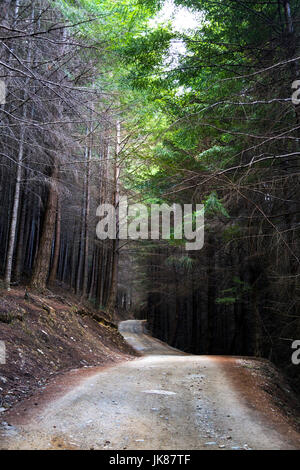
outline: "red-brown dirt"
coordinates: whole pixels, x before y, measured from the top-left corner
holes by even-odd
[[[282,373],[269,361],[263,358],[245,357],[237,357],[215,356],[216,363],[220,364],[232,386],[238,393],[241,400],[245,402],[249,408],[260,412],[276,429],[281,430],[283,434],[288,426],[296,430],[295,437],[300,431],[300,408],[299,401]]]
[[[49,292],[43,295],[25,294],[25,288],[16,288],[8,292],[4,291],[0,292],[0,340],[5,341],[6,349],[6,364],[0,364],[0,408],[3,416],[8,414],[2,410],[8,409],[25,398],[35,394],[37,390],[43,390],[48,383],[57,382],[58,376],[72,369],[82,368],[80,375],[89,374],[89,366],[96,366],[104,367],[125,359],[133,358],[137,355],[124,340],[112,323],[106,318],[104,311],[100,314],[87,305],[83,305],[71,293],[63,297],[56,293]],[[75,372],[70,372],[70,381]],[[99,321],[95,321],[94,315]]]

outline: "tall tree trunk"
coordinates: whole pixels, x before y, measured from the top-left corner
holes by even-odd
[[[27,105],[25,104],[27,100],[27,92],[25,90],[23,100],[22,119],[20,133],[20,137],[17,161],[16,180],[10,228],[8,242],[7,256],[6,261],[4,282],[6,290],[10,290],[10,286],[12,273],[12,266],[16,235],[18,212],[20,201],[20,192],[22,173],[22,166],[24,151],[25,129],[25,124],[27,116]],[[27,60],[28,66],[31,62],[32,52],[32,45],[30,41],[29,43],[27,51]],[[16,20],[19,12],[20,1],[17,0],[15,5],[14,16]],[[24,84],[24,90],[28,89],[29,79],[27,78]],[[31,10],[31,20],[34,21],[34,4]]]
[[[117,297],[118,279],[119,246],[119,187],[120,167],[119,158],[121,143],[121,130],[120,121],[116,121],[116,146],[114,168],[114,188],[113,201],[115,206],[116,212],[116,239],[113,240],[112,261],[111,282],[109,295],[107,305],[107,311],[113,319],[115,310]]]
[[[37,289],[42,289],[46,288],[51,257],[51,251],[54,231],[56,218],[56,213],[58,197],[57,190],[57,184],[58,168],[55,162],[52,173],[47,204],[45,212],[45,216],[38,251],[31,282],[31,286]]]
[[[13,256],[15,243],[17,224],[18,211],[19,207],[20,199],[20,190],[22,174],[22,164],[24,149],[24,145],[25,129],[24,124],[22,124],[21,131],[19,147],[17,162],[16,179],[12,212],[7,254],[6,262],[4,283],[7,290],[10,290],[10,287],[12,271]],[[23,105],[23,119],[26,120],[26,107],[27,106]]]
[[[81,289],[83,265],[84,261],[84,251],[83,247],[84,233],[85,208],[84,199],[83,197],[82,199],[81,215],[80,228],[80,237],[78,249],[78,264],[77,268],[76,287],[75,291],[77,295],[78,294],[80,293]]]
[[[87,294],[88,288],[88,269],[89,257],[88,259],[89,253],[89,227],[90,203],[90,171],[91,149],[91,145],[87,145],[86,150],[86,157],[87,163],[86,163],[85,186],[85,203],[84,226],[84,261],[83,280],[83,284],[82,295],[84,298]]]
[[[23,190],[22,201],[22,205],[19,226],[19,232],[17,244],[17,249],[15,267],[15,278],[18,283],[20,281],[23,268],[24,256],[25,249],[26,244],[25,242],[26,240],[24,232],[25,226],[27,209],[26,198],[26,190]]]
[[[58,265],[60,249],[61,229],[61,208],[59,198],[57,198],[57,210],[56,221],[55,240],[55,244],[53,257],[53,261],[49,277],[49,282],[54,282],[56,279]]]

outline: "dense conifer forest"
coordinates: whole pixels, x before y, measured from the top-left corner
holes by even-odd
[[[43,293],[59,287],[106,313],[111,320],[128,315],[147,319],[153,335],[184,351],[192,353],[255,356],[267,358],[283,369],[296,386],[300,386],[298,369],[291,360],[293,342],[300,339],[300,205],[299,164],[300,110],[297,90],[300,86],[300,1],[174,0],[172,8],[177,19],[188,11],[191,24],[183,19],[178,26],[165,12],[169,8],[158,0],[34,0],[1,0],[1,44],[0,75],[2,99],[0,106],[0,256],[1,292],[23,285],[28,292]],[[131,202],[147,204],[203,204],[205,219],[203,249],[187,251],[185,241],[175,238],[175,223],[169,240],[121,240],[117,229],[116,239],[100,240],[96,233],[98,205],[111,203],[116,207],[125,195]]]

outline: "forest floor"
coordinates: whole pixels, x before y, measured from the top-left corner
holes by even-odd
[[[6,349],[6,364],[0,364],[0,423],[4,415],[16,403],[57,381],[60,376],[66,378],[65,372],[70,371],[68,378],[69,383],[79,367],[82,377],[89,375],[92,366],[105,367],[127,359],[135,358],[136,354],[119,333],[116,326],[107,319],[104,312],[94,311],[89,304],[82,304],[79,299],[70,293],[61,295],[59,290],[47,292],[43,295],[25,294],[25,288],[15,288],[8,292],[4,291],[0,292],[0,340],[5,341]]]
[[[143,333],[143,322],[135,320],[120,323],[120,330],[125,339],[143,356],[132,360],[125,360],[111,367],[89,369],[89,377],[83,377],[82,369],[61,376],[41,393],[22,402],[6,413],[0,432],[2,449],[210,449],[300,449],[300,435],[297,429],[299,414],[296,397],[286,384],[282,375],[268,361],[250,358],[218,356],[196,356],[183,353]]]

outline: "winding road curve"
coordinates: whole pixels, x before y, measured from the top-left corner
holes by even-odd
[[[62,396],[48,403],[27,423],[20,425],[3,425],[1,449],[41,449],[56,448],[79,449],[156,449],[161,450],[224,449],[300,449],[300,436],[283,420],[281,425],[276,427],[273,420],[265,414],[250,406],[245,398],[234,387],[223,364],[230,360],[234,367],[234,358],[189,355],[175,349],[144,333],[144,321],[128,320],[120,324],[119,329],[121,333],[130,344],[142,354],[141,358],[124,362],[97,372]]]

